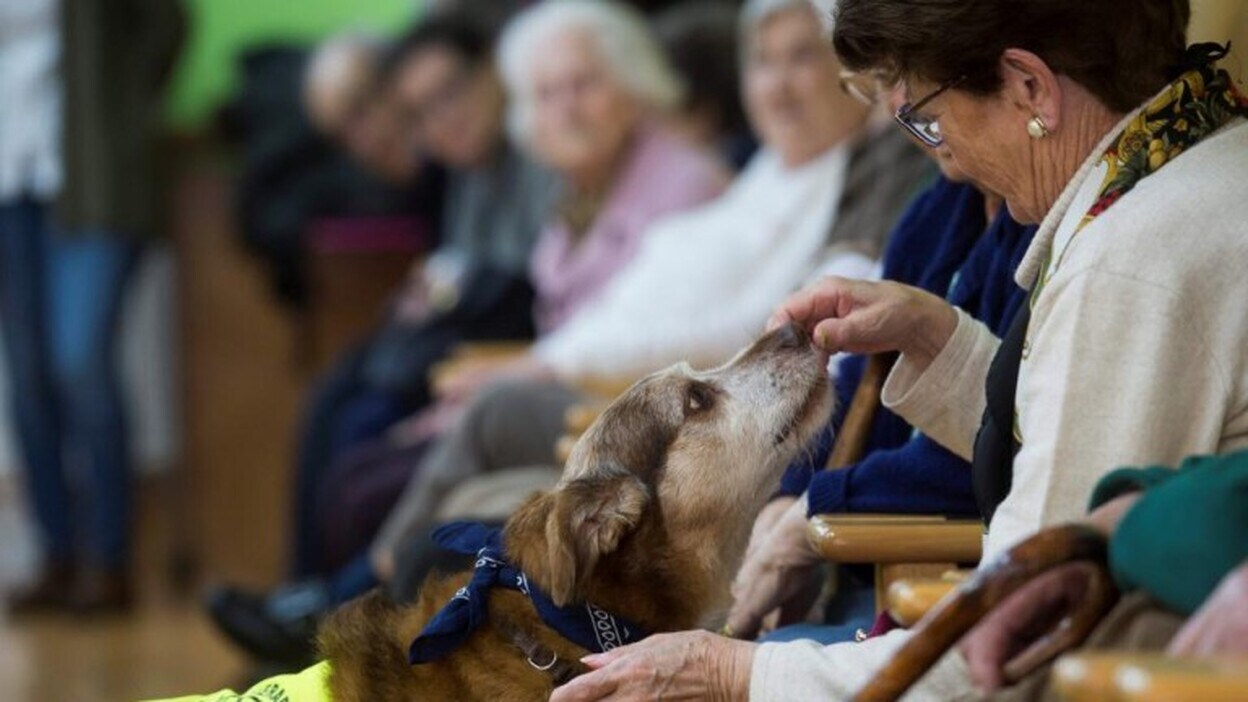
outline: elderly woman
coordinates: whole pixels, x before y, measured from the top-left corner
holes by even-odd
[[[1072,519],[1109,465],[1176,464],[1188,454],[1225,452],[1248,445],[1248,318],[1243,313],[1248,206],[1241,189],[1248,176],[1248,104],[1225,73],[1211,66],[1216,50],[1185,51],[1187,1],[1141,0],[1127,14],[1107,4],[1063,0],[935,2],[908,0],[841,0],[835,17],[834,44],[849,68],[884,71],[902,81],[912,100],[896,113],[904,127],[931,145],[945,144],[968,177],[1001,194],[1017,220],[1042,223],[1016,277],[1032,294],[1003,342],[938,297],[898,284],[827,280],[787,302],[774,321],[798,321],[827,350],[903,352],[883,391],[886,404],[957,454],[974,457],[975,492],[988,524],[986,559],[1046,524]],[[657,692],[765,700],[838,699],[852,694],[907,636],[901,631],[860,644],[749,644],[697,632],[660,637],[587,660],[597,671],[560,689],[553,700],[641,699]],[[951,654],[915,689],[918,699],[948,699],[971,693],[965,662]]]
[[[553,331],[598,294],[615,273],[633,258],[651,221],[708,200],[720,192],[729,178],[721,163],[655,127],[650,118],[675,105],[682,89],[641,18],[619,4],[581,0],[561,0],[540,5],[521,15],[505,30],[499,46],[500,65],[513,101],[510,119],[514,136],[540,160],[561,175],[565,191],[552,220],[540,238],[531,263],[531,275],[539,297],[535,313],[539,332]]]

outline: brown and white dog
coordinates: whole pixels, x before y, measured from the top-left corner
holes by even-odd
[[[506,523],[503,536],[508,558],[557,603],[590,602],[653,633],[714,625],[729,603],[729,585],[744,551],[753,520],[774,487],[782,470],[826,423],[832,404],[825,373],[825,358],[796,327],[788,326],[767,334],[722,367],[701,373],[681,364],[639,381],[605,410],[574,447],[558,487],[530,498]],[[438,662],[413,666],[407,663],[408,645],[471,576],[463,573],[446,578],[430,577],[415,604],[399,606],[376,592],[348,605],[329,618],[321,629],[320,646],[332,669],[330,684],[335,699],[344,702],[398,700],[546,700],[554,688],[552,676],[530,664],[533,649],[572,664],[588,652],[542,624],[529,600],[518,591],[496,588],[489,593],[487,622],[458,650]]]

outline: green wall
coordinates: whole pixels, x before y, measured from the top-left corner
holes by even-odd
[[[338,30],[354,28],[393,34],[399,31],[415,16],[420,0],[183,0],[191,24],[189,37],[176,74],[169,104],[169,120],[174,129],[192,131],[202,126],[221,103],[230,96],[238,76],[234,59],[239,51],[271,41],[313,42]]]

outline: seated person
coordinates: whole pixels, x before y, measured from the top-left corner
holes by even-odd
[[[1248,205],[1239,186],[1248,176],[1248,102],[1215,61],[1225,53],[1217,46],[1184,47],[1189,3],[1143,0],[1129,16],[1098,4],[1049,0],[1015,3],[975,0],[951,6],[907,0],[839,0],[832,39],[848,68],[890,71],[905,85],[912,101],[897,112],[900,124],[933,146],[945,143],[969,178],[1002,195],[1017,221],[1042,223],[1015,277],[1031,294],[1003,340],[937,296],[899,284],[827,279],[784,304],[772,323],[799,323],[829,352],[902,352],[883,389],[882,402],[956,454],[970,459],[978,506],[987,524],[985,560],[1044,527],[1079,518],[1080,504],[1111,465],[1176,464],[1185,456],[1241,450],[1248,435],[1248,320],[1241,309],[1248,287],[1242,268]],[[595,671],[556,690],[553,702],[634,699],[678,686],[690,696],[783,700],[848,698],[910,637],[896,631],[863,642],[821,646],[807,641],[759,645],[698,632],[661,636],[585,660]],[[910,693],[913,699],[954,699],[974,692],[963,659],[947,655]]]
[[[558,175],[561,201],[543,228],[530,260],[530,276],[536,291],[533,313],[539,333],[552,332],[592,299],[635,254],[652,221],[717,196],[729,179],[725,167],[711,154],[679,140],[657,125],[657,117],[680,95],[680,87],[643,20],[623,5],[579,0],[539,6],[520,15],[508,27],[500,45],[503,72],[510,95],[509,120],[516,139],[532,157]],[[216,622],[234,639],[258,655],[297,659],[306,652],[307,634],[297,637],[303,648],[269,644],[283,637],[260,634],[274,611],[304,621],[302,606],[324,603],[326,589],[310,582],[307,586],[281,590],[275,600],[231,589],[218,593],[209,606]],[[421,71],[432,71],[428,57],[417,51],[401,69],[403,83],[418,82]],[[436,110],[425,117],[441,119]]]
[[[1113,579],[1126,595],[1083,645],[1084,649],[1161,650],[1176,657],[1206,657],[1248,654],[1248,451],[1226,455],[1188,458],[1177,471],[1167,467],[1116,470],[1103,478],[1092,494],[1088,521],[1109,536],[1109,563]],[[1077,604],[1086,572],[1077,564],[1060,567],[1026,585],[995,609],[960,645],[974,682],[984,692],[999,692],[993,699],[1048,699],[1049,666],[1034,672],[1014,686],[1002,689],[1004,664],[1065,616]]]
[[[504,92],[492,62],[493,29],[461,14],[431,15],[414,28],[395,51],[425,57],[434,68],[405,83],[406,91],[390,90],[386,78],[395,71],[386,61],[360,62],[355,71],[377,70],[364,93],[375,106],[356,106],[355,113],[417,111],[421,118],[406,120],[401,143],[386,142],[385,148],[351,149],[359,158],[385,151],[388,161],[404,159],[415,164],[417,144],[428,160],[448,170],[439,247],[426,263],[417,265],[372,335],[341,357],[313,389],[303,416],[296,450],[292,573],[301,576],[324,571],[318,521],[311,506],[333,457],[355,443],[381,431],[410,408],[427,402],[426,369],[460,339],[530,337],[533,329],[527,310],[532,295],[524,268],[546,212],[551,184],[549,175],[509,145],[503,134]],[[341,127],[348,145],[373,142],[349,121]],[[330,102],[309,84],[308,99],[318,110]],[[333,114],[317,118],[320,123],[335,124]],[[357,89],[348,82],[337,87],[352,93]],[[324,63],[314,59],[312,68],[323,69]]]

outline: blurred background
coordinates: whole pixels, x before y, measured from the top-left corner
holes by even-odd
[[[55,296],[62,278],[98,311],[98,320],[44,320],[77,347],[61,352],[6,337],[7,354],[93,355],[80,363],[117,361],[124,420],[103,412],[114,431],[124,433],[121,468],[134,479],[127,508],[130,536],[90,562],[94,579],[51,605],[0,615],[0,700],[132,700],[243,685],[257,673],[256,663],[213,627],[201,595],[213,582],[268,589],[291,574],[292,487],[301,444],[300,426],[314,387],[390,314],[417,265],[440,245],[445,173],[406,142],[404,120],[430,119],[407,111],[373,113],[362,103],[377,96],[321,96],[309,77],[317,46],[382,46],[403,36],[434,9],[416,0],[110,0],[0,0],[0,168],[30,134],[19,127],[42,121],[40,86],[3,79],[7,67],[21,65],[41,80],[61,80],[65,88],[49,109],[62,110],[67,138],[56,175],[40,174],[36,149],[25,185],[6,190],[0,170],[0,204],[22,202],[0,225],[0,239],[38,212],[66,211],[57,198],[78,200],[77,210],[60,221],[76,222],[79,266],[31,283]],[[57,560],[33,522],[12,403],[0,403],[0,590],[16,594],[44,584]],[[1248,70],[1248,13],[1242,0],[1196,0],[1191,40],[1235,38],[1232,73],[1242,82]],[[56,447],[73,491],[93,495],[94,470],[75,448]],[[12,249],[1,273],[12,290],[31,267]],[[3,395],[31,396],[30,377],[3,375]],[[319,69],[331,84],[352,66],[321,53]],[[504,16],[506,1],[464,2],[473,14]],[[679,2],[637,2],[650,21]],[[151,75],[145,84],[113,80],[134,65]],[[131,198],[126,208],[99,203],[108,197]],[[48,373],[74,382],[59,366]],[[60,66],[53,79],[39,65]],[[735,68],[735,55],[714,58]],[[89,288],[93,276],[112,277]]]

